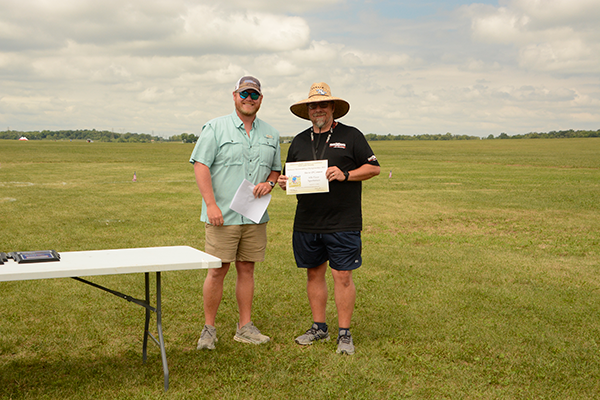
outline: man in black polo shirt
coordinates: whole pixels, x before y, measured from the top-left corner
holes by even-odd
[[[329,184],[329,193],[298,194],[293,236],[294,254],[298,267],[307,269],[307,291],[313,318],[313,326],[295,340],[299,345],[308,345],[319,340],[330,340],[325,313],[327,298],[326,270],[328,261],[331,268],[334,281],[335,300],[338,313],[338,326],[337,353],[353,354],[355,350],[350,330],[350,325],[356,297],[356,291],[351,272],[361,266],[361,238],[362,222],[361,197],[362,181],[372,178],[380,173],[380,166],[364,136],[358,129],[334,121],[346,115],[351,105],[345,100],[332,96],[329,86],[323,82],[311,85],[308,99],[293,104],[290,109],[295,116],[312,121],[312,127],[298,134],[291,143],[286,162],[329,160],[326,174]],[[281,175],[277,182],[283,190],[287,188],[287,176]]]

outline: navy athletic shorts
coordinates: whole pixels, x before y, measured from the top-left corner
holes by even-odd
[[[299,268],[314,268],[328,261],[331,268],[338,270],[353,270],[359,268],[362,263],[361,251],[362,247],[360,231],[327,233],[319,234],[293,231],[293,247],[295,260]]]

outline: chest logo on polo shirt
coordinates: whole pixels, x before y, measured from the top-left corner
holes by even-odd
[[[344,149],[346,148],[346,144],[344,143],[337,142],[333,143],[330,143],[329,147],[331,148]]]

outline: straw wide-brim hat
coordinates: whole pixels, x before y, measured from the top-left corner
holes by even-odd
[[[342,117],[348,113],[350,106],[348,102],[340,98],[332,96],[330,86],[322,82],[320,83],[313,83],[310,89],[308,98],[298,102],[289,107],[291,112],[297,116],[304,119],[309,120],[308,108],[308,104],[317,102],[332,101],[335,103],[335,109],[332,118],[337,119]]]

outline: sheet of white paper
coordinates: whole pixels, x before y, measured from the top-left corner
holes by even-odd
[[[235,211],[256,223],[259,223],[265,212],[271,199],[271,195],[269,194],[256,199],[253,194],[254,185],[248,180],[244,179],[237,191],[231,203],[230,208]]]
[[[298,194],[304,194],[329,192],[329,182],[326,176],[326,171],[328,167],[328,160],[316,160],[314,161],[290,162],[285,165],[285,172],[288,179],[286,190],[287,195]]]

